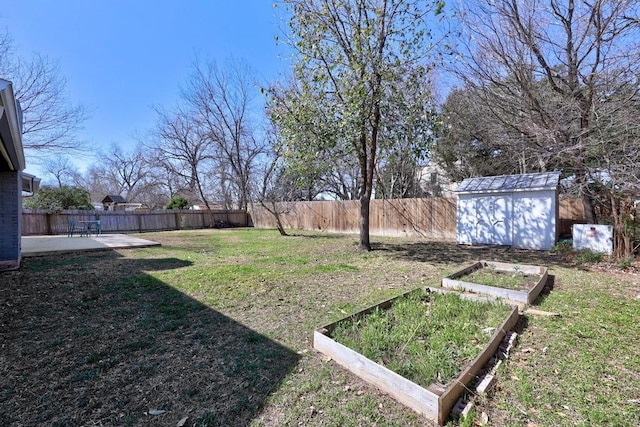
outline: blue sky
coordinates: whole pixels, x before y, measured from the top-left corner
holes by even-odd
[[[91,114],[80,137],[97,150],[108,148],[113,141],[127,148],[135,145],[132,136],[135,132],[144,132],[152,127],[156,117],[152,107],[158,105],[170,107],[178,100],[180,87],[189,75],[191,63],[196,55],[222,63],[231,56],[246,61],[264,81],[275,79],[287,70],[286,48],[275,43],[274,38],[284,26],[281,15],[270,0],[191,0],[187,1],[149,0],[48,0],[3,1],[0,10],[0,27],[10,33],[19,54],[39,53],[59,62],[62,75],[66,76],[69,95],[73,102],[83,104]],[[27,172],[39,172],[33,165],[28,163]]]

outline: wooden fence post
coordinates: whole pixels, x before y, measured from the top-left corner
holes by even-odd
[[[47,235],[50,235],[54,234],[52,229],[51,218],[51,214],[52,213],[48,212],[46,214],[46,229]]]

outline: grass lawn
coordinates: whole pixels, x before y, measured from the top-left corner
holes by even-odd
[[[499,372],[497,384],[490,397],[479,402],[478,412],[485,412],[494,426],[639,426],[640,417],[640,276],[603,269],[586,269],[566,262],[562,256],[541,252],[461,247],[452,244],[376,237],[373,253],[356,252],[356,236],[305,233],[283,238],[273,231],[242,229],[149,233],[140,236],[161,242],[163,247],[26,258],[21,272],[0,274],[0,425],[53,426],[82,425],[175,425],[186,417],[185,426],[428,426],[432,425],[311,349],[312,329],[418,286],[437,286],[441,277],[472,261],[480,259],[549,266],[550,285],[537,300],[538,309],[561,313],[561,317],[523,317],[518,326],[521,335],[512,356]]]

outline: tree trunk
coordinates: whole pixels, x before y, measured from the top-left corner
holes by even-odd
[[[633,238],[631,230],[626,226],[625,221],[631,216],[632,208],[632,203],[628,202],[622,198],[618,198],[612,191],[610,194],[611,209],[611,213],[614,220],[613,257],[616,260],[620,260],[633,257]]]
[[[374,175],[376,167],[377,143],[378,132],[381,118],[381,114],[379,102],[374,94],[374,103],[370,143],[366,143],[367,139],[364,131],[361,138],[363,151],[366,156],[360,161],[364,166],[363,170],[364,186],[360,202],[360,213],[361,217],[360,222],[360,241],[358,250],[371,251],[370,236],[370,220],[369,216],[370,212],[370,202],[373,190],[374,179]],[[381,75],[376,73],[375,80],[375,87],[379,88],[381,84]]]
[[[597,224],[597,219],[595,214],[595,210],[591,198],[588,194],[584,193],[582,195],[582,200],[585,217],[587,223],[592,224]]]
[[[277,202],[273,200],[268,201],[261,199],[259,201],[260,205],[270,213],[274,218],[276,222],[276,227],[278,231],[281,236],[288,236],[288,234],[285,230],[281,218],[281,213],[277,205]]]
[[[370,237],[369,228],[369,221],[370,203],[371,191],[365,191],[363,195],[360,199],[360,241],[358,246],[358,250],[367,251],[371,251]]]
[[[280,213],[277,207],[276,202],[272,201],[271,203],[273,208],[272,215],[274,215],[276,222],[277,229],[279,232],[281,236],[288,236],[284,228],[281,220]]]
[[[579,190],[579,194],[582,201],[585,218],[588,224],[597,224],[597,219],[595,214],[595,210],[593,204],[593,200],[589,194],[589,190],[587,182],[587,178],[586,174],[583,169],[580,162],[575,172],[576,185]]]

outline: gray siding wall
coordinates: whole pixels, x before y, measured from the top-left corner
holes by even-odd
[[[5,268],[13,268],[18,267],[21,259],[21,225],[22,221],[21,190],[21,181],[19,172],[9,171],[0,171],[0,269]]]

